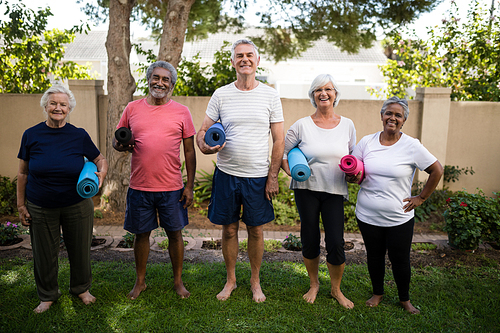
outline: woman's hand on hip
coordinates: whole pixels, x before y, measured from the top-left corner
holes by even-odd
[[[422,205],[425,200],[419,195],[417,196],[413,196],[409,198],[403,199],[403,202],[408,202],[403,208],[405,213],[410,211],[416,208],[421,205]]]

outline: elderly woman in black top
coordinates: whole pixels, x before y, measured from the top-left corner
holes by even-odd
[[[70,293],[77,295],[86,305],[95,302],[95,297],[89,293],[91,283],[90,250],[92,237],[94,205],[91,198],[84,199],[77,193],[77,183],[84,164],[84,157],[97,164],[97,175],[101,186],[108,169],[107,161],[94,144],[85,130],[74,126],[66,122],[66,118],[76,105],[75,99],[71,91],[62,86],[54,85],[45,92],[40,103],[48,119],[24,131],[18,156],[20,160],[18,173],[17,194],[17,204],[21,222],[30,228],[30,234],[33,251],[35,278],[40,303],[34,310],[37,314],[48,310],[61,294],[58,287],[58,257],[61,226],[70,264]]]

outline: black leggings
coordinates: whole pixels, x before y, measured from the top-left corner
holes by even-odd
[[[306,189],[294,189],[296,203],[300,217],[301,223],[301,229],[302,253],[305,258],[310,259],[314,259],[320,255],[320,235],[319,218],[321,213],[325,234],[325,242],[327,254],[327,262],[333,265],[342,265],[345,261],[344,240],[343,236],[344,224],[343,196],[324,192],[311,191]]]
[[[411,277],[410,256],[411,244],[413,236],[414,218],[403,224],[392,227],[381,227],[368,224],[356,219],[363,238],[367,253],[367,262],[374,295],[384,295],[384,289],[385,261],[385,255],[387,250],[392,267],[394,277],[398,290],[399,300],[402,302],[409,300],[409,288]]]

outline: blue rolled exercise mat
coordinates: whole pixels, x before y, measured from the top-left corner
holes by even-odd
[[[128,145],[133,145],[135,141],[132,133],[130,129],[126,127],[121,127],[115,131],[115,137],[117,141],[123,145],[127,146]]]
[[[221,123],[218,122],[214,124],[206,131],[205,136],[205,140],[206,144],[212,147],[219,145],[221,146],[225,143],[226,137],[223,126]]]
[[[296,147],[291,150],[288,154],[288,161],[291,174],[293,179],[300,182],[305,181],[310,177],[311,171],[308,165],[307,160],[305,156],[300,149]]]
[[[80,196],[84,198],[90,198],[94,196],[98,193],[99,189],[99,181],[97,175],[94,173],[97,172],[97,167],[94,163],[89,161],[85,158],[85,163],[83,168],[80,174],[77,185],[77,191]]]

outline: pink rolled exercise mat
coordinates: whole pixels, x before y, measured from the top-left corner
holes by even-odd
[[[361,177],[358,183],[359,185],[363,180],[365,175],[364,174],[364,166],[362,162],[354,156],[352,155],[347,155],[343,157],[342,158],[339,165],[340,169],[344,172],[349,176],[356,175],[361,171]]]

